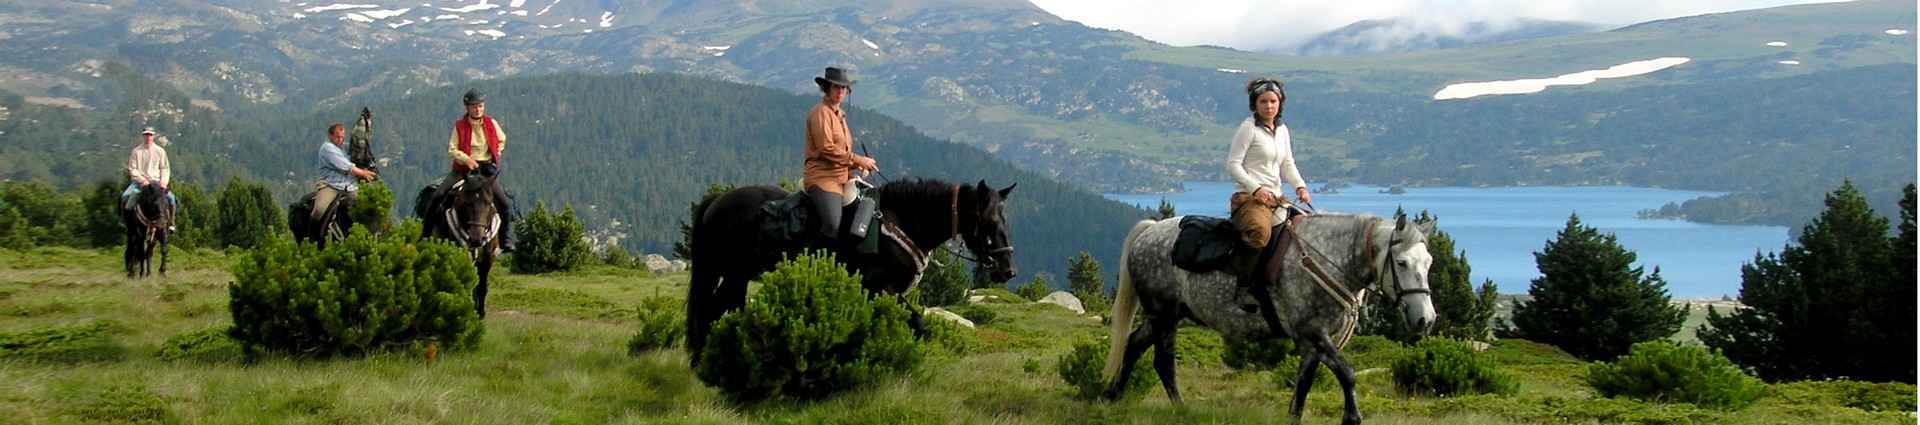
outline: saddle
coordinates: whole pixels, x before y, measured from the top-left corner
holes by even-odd
[[[868,202],[853,202],[843,206],[839,234],[831,241],[822,241],[816,231],[819,227],[805,192],[796,192],[786,197],[762,204],[759,234],[764,246],[787,248],[820,247],[838,247],[837,242],[846,240],[853,228],[853,222],[861,213],[861,208],[872,208]],[[883,213],[871,212],[865,227],[869,229],[880,229],[880,232],[869,231],[856,246],[856,253],[871,254],[877,252],[880,241],[889,237],[885,232],[898,232],[896,228],[886,221]],[[894,235],[895,239],[905,235]]]
[[[326,221],[331,221],[352,204],[357,196],[355,192],[344,192],[333,200],[332,204],[328,206],[326,211],[323,215]],[[308,192],[295,205],[288,213],[298,212],[311,211],[318,192]]]
[[[1194,273],[1207,273],[1229,269],[1237,257],[1253,255],[1255,264],[1268,264],[1276,254],[1284,255],[1285,247],[1292,244],[1293,232],[1286,231],[1290,224],[1298,222],[1304,215],[1295,215],[1285,222],[1274,224],[1268,244],[1256,254],[1243,243],[1239,232],[1231,221],[1223,218],[1202,216],[1185,216],[1180,223],[1180,229],[1171,253],[1173,265]]]

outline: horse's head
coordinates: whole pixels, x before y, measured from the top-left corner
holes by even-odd
[[[494,228],[494,220],[497,212],[494,207],[495,202],[491,186],[495,181],[495,176],[486,176],[479,172],[470,172],[460,182],[454,197],[453,207],[457,223],[447,223],[449,227],[456,227],[462,230],[463,244],[471,248],[479,248],[495,237],[491,233]]]
[[[1408,329],[1423,335],[1437,320],[1437,314],[1432,302],[1427,273],[1432,263],[1432,257],[1427,248],[1426,237],[1434,231],[1434,221],[1409,222],[1403,214],[1395,218],[1395,224],[1386,248],[1386,255],[1381,271],[1380,290],[1394,295],[1403,309],[1402,314]]]
[[[135,197],[136,207],[141,209],[156,225],[163,224],[158,222],[162,217],[161,212],[166,203],[165,198],[167,191],[158,187],[157,185],[150,185],[140,190]]]
[[[1017,273],[1013,255],[1014,251],[1009,235],[1008,224],[1004,212],[1004,202],[1017,184],[998,190],[991,189],[983,179],[976,186],[966,187],[963,191],[958,220],[960,236],[974,257],[979,260],[993,282],[1002,283],[1012,280]]]

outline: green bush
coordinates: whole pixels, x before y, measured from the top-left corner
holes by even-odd
[[[1258,341],[1239,341],[1231,339],[1224,340],[1225,346],[1221,356],[1222,362],[1227,366],[1234,369],[1251,371],[1272,370],[1288,372],[1288,369],[1275,369],[1289,358],[1297,357],[1293,341],[1285,338],[1277,338]]]
[[[264,349],[305,357],[357,355],[422,340],[436,340],[444,349],[472,347],[484,331],[471,298],[477,281],[475,269],[463,251],[442,241],[422,240],[419,222],[410,220],[379,240],[362,229],[353,230],[345,240],[329,244],[320,252],[310,244],[297,245],[278,237],[238,259],[231,269],[235,281],[229,285],[229,307],[234,325],[231,335],[251,354]]]
[[[229,336],[230,326],[221,326],[174,335],[164,342],[157,354],[157,358],[170,361],[187,360],[212,363],[238,361],[243,359],[244,353],[239,343]]]
[[[969,305],[954,308],[951,311],[972,322],[977,326],[985,326],[995,321],[997,317],[997,313],[991,309],[977,305]]]
[[[1634,344],[1630,353],[1610,363],[1598,363],[1589,367],[1587,382],[1601,394],[1610,397],[1622,396],[1648,401],[1681,402],[1726,409],[1738,409],[1750,405],[1762,395],[1765,387],[1758,379],[1746,374],[1726,358],[1700,347],[1683,346],[1667,341],[1653,341]]]
[[[923,277],[916,288],[919,304],[926,307],[947,307],[965,302],[971,281],[965,262],[955,257],[945,249],[933,249],[932,260]]]
[[[220,248],[216,225],[219,217],[216,200],[196,185],[177,183],[169,188],[178,201],[178,209],[175,216],[177,232],[170,236],[169,243],[177,250],[200,248]]]
[[[675,346],[685,334],[685,324],[684,313],[675,299],[657,295],[644,298],[637,309],[640,329],[628,342],[629,353],[637,355],[650,351],[664,349]]]
[[[1271,372],[1275,386],[1284,393],[1291,394],[1295,389],[1302,358],[1298,356],[1288,356],[1273,365]],[[1314,388],[1326,388],[1332,372],[1323,364],[1319,368],[1314,380]]]
[[[1207,328],[1196,326],[1187,326],[1181,328],[1176,337],[1176,359],[1178,364],[1199,367],[1214,367],[1222,364],[1225,350],[1224,337],[1217,332]]]
[[[1406,393],[1438,396],[1442,397],[1473,394],[1512,394],[1518,388],[1512,378],[1496,369],[1490,358],[1475,352],[1463,342],[1441,337],[1425,338],[1392,363],[1391,371],[1397,388]]]
[[[509,265],[514,273],[533,274],[572,270],[586,263],[593,256],[584,238],[584,228],[570,206],[557,213],[550,213],[541,203],[535,210],[517,223],[515,230],[517,248]]]
[[[248,248],[259,246],[279,233],[284,226],[279,208],[267,188],[259,184],[236,179],[229,182],[219,195],[216,227],[220,245]]]
[[[806,254],[783,262],[759,278],[762,286],[743,308],[727,313],[715,323],[711,336],[701,352],[697,373],[700,379],[734,400],[751,401],[775,398],[815,399],[876,381],[886,375],[908,371],[920,362],[922,355],[907,324],[910,312],[891,297],[868,297],[857,276],[851,275],[828,254]]]
[[[1030,282],[1021,286],[1016,290],[1016,294],[1022,298],[1029,301],[1036,301],[1040,300],[1052,292],[1049,280],[1050,276],[1045,272],[1038,272]]]
[[[17,182],[0,182],[0,247],[23,250],[33,246],[82,246],[90,242],[85,215],[73,213],[84,207],[78,196],[59,192],[46,184],[33,181]]]
[[[1076,344],[1071,352],[1061,355],[1056,362],[1057,371],[1060,378],[1068,384],[1074,392],[1074,397],[1086,400],[1093,400],[1102,397],[1109,383],[1104,374],[1109,346],[1105,341],[1094,340]],[[1152,351],[1144,352],[1136,361],[1132,374],[1122,398],[1128,401],[1136,401],[1145,396],[1150,389],[1158,386],[1159,377],[1152,367]]]
[[[121,222],[121,194],[125,187],[125,183],[117,183],[112,180],[103,180],[95,183],[83,195],[81,203],[85,220],[85,232],[91,247],[110,247],[121,246],[125,240],[125,230]]]
[[[96,321],[89,324],[36,330],[18,333],[0,334],[0,359],[12,359],[64,363],[120,361],[126,356],[127,348],[112,337],[124,327],[112,321]]]
[[[924,339],[928,346],[935,348],[934,352],[961,355],[981,351],[981,345],[969,329],[963,328],[958,324],[949,320],[940,319],[929,316],[925,318],[927,334]]]
[[[351,221],[354,225],[365,226],[373,233],[377,235],[386,233],[391,227],[391,213],[394,203],[394,195],[382,181],[374,181],[360,184],[356,199],[348,213]]]

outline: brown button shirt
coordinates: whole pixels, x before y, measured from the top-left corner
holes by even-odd
[[[854,165],[854,156],[851,151],[852,137],[847,126],[843,110],[823,102],[816,105],[809,114],[806,124],[806,143],[804,149],[805,160],[804,164],[803,183],[805,187],[817,187],[826,192],[841,194],[843,185],[850,177],[850,170]]]

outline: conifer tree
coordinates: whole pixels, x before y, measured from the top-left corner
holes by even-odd
[[[1743,266],[1740,301],[1746,307],[1729,312],[1709,311],[1708,326],[1700,331],[1703,344],[1721,350],[1728,358],[1770,380],[1848,378],[1861,380],[1915,382],[1914,290],[1913,185],[1908,185],[1900,205],[1902,222],[1898,236],[1889,237],[1888,222],[1874,213],[1852,182],[1846,182],[1825,198],[1826,209],[1805,227],[1797,241],[1778,254],[1756,255],[1754,262]]]
[[[1686,309],[1673,306],[1658,268],[1646,275],[1642,268],[1633,266],[1637,254],[1618,244],[1615,236],[1582,224],[1577,215],[1571,215],[1564,228],[1535,255],[1541,277],[1532,280],[1529,292],[1532,301],[1514,306],[1513,323],[1522,338],[1556,346],[1580,358],[1591,360],[1612,359],[1627,352],[1634,343],[1665,338],[1675,333],[1685,319]]]

